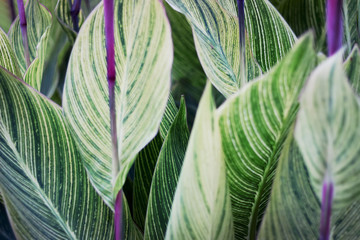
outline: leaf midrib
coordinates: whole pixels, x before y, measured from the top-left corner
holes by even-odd
[[[275,146],[274,146],[269,160],[264,171],[264,175],[261,180],[259,184],[258,193],[255,197],[255,201],[251,211],[249,225],[248,235],[250,240],[255,240],[256,238],[256,234],[258,218],[259,208],[263,194],[264,194],[265,186],[266,181],[271,172],[270,169],[274,163],[276,150],[282,145],[285,141],[279,146],[279,143],[282,138],[287,131],[288,133],[288,129],[289,129],[295,126],[293,126],[287,127],[290,125],[286,124],[293,118],[291,118],[292,114],[289,114],[288,110],[283,112],[288,113],[286,117],[282,123],[282,126],[279,132],[279,133],[275,139]],[[294,111],[297,112],[297,110]]]
[[[5,129],[4,125],[0,122],[0,131],[4,132],[5,140],[7,144],[14,154],[21,168],[24,172],[35,188],[37,190],[38,194],[44,203],[55,217],[55,218],[64,231],[69,237],[71,239],[77,239],[77,238],[74,232],[70,227],[65,219],[64,219],[53,205],[51,201],[43,191],[38,182],[31,173],[30,169],[28,167],[24,162],[25,162],[18,152],[9,132]]]

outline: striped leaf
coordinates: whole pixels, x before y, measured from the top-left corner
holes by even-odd
[[[0,28],[0,65],[20,78],[21,76],[20,70],[15,55],[8,38],[5,32]]]
[[[92,187],[86,176],[86,172],[80,160],[80,155],[70,134],[60,108],[13,76],[1,68],[0,73],[0,189],[16,235],[20,239],[86,239],[90,237],[96,239],[111,239],[113,234],[112,212],[103,202]]]
[[[342,51],[321,64],[312,74],[301,97],[301,106],[298,117],[295,132],[295,137],[304,158],[305,164],[309,173],[311,184],[313,189],[320,200],[322,199],[322,186],[325,181],[334,185],[334,196],[332,208],[336,210],[347,207],[357,200],[360,200],[360,180],[358,177],[360,173],[360,129],[358,126],[360,122],[360,104],[358,98],[354,95],[353,91],[348,83],[342,64]]]
[[[69,3],[74,1],[64,0],[59,0],[56,6],[54,11],[58,21],[66,33],[68,37],[69,40],[73,43],[74,43],[77,35],[77,33],[74,29],[74,25],[71,13],[71,7]],[[84,20],[84,18],[81,9],[78,15],[78,26],[80,30],[80,28]]]
[[[346,60],[344,64],[344,66],[346,73],[352,87],[357,94],[360,95],[360,52],[358,46],[356,45]]]
[[[273,186],[270,200],[258,237],[259,240],[286,239],[290,240],[305,239],[319,239],[320,220],[321,208],[320,201],[314,192],[310,182],[309,175],[304,160],[291,132],[288,138],[278,164],[277,171]],[[347,208],[339,212],[333,216],[332,239],[357,239],[360,229],[359,221],[360,201],[358,201]]]
[[[186,118],[186,107],[184,99],[182,99],[180,108],[166,137],[157,160],[153,175],[149,197],[147,208],[144,238],[152,240],[159,239],[164,239],[169,218],[172,204],[177,184],[185,154],[188,141],[189,133]]]
[[[295,0],[270,0],[289,24],[294,31],[298,36],[311,29],[315,31],[318,44],[321,50],[326,48],[326,33],[325,29],[326,23],[326,6],[327,0],[301,0],[303,1]],[[344,38],[343,36],[344,45],[347,45],[349,53],[355,44],[360,44],[360,33],[359,22],[360,2],[357,0],[343,0],[343,6]]]
[[[96,8],[83,24],[74,46],[69,62],[66,78],[63,103],[65,113],[84,159],[84,163],[94,186],[109,206],[113,207],[114,196],[122,186],[138,152],[156,135],[168,99],[171,76],[171,67],[173,55],[170,27],[165,15],[163,5],[157,0],[147,0],[125,1],[115,1],[115,36],[116,80],[115,93],[117,113],[117,129],[120,169],[112,169],[112,158],[108,101],[108,88],[106,78],[106,51],[104,37],[104,20],[103,5],[101,4]]]
[[[236,8],[234,1],[230,0],[213,1],[211,0],[198,0],[194,1],[188,0],[182,1],[166,0],[172,7],[185,15],[190,22],[193,29],[195,44],[202,65],[207,76],[218,90],[227,97],[238,91],[242,85],[256,77],[263,71],[267,71],[280,59],[284,56],[293,45],[295,38],[294,34],[283,19],[276,10],[269,2],[262,0],[253,0],[245,1],[245,5],[246,49],[246,78],[242,79],[241,59],[239,43],[239,27]]]
[[[233,229],[231,206],[226,180],[225,164],[220,139],[220,135],[217,117],[215,114],[215,105],[211,93],[211,84],[208,83],[202,98],[200,102],[198,111],[188,145],[173,202],[165,239],[232,239],[234,234]]]
[[[29,0],[26,5],[25,9],[27,24],[27,29],[29,48],[30,56],[30,60],[32,63],[36,57],[41,58],[46,57],[41,54],[46,52],[46,42],[41,43],[42,41],[46,41],[47,37],[43,35],[48,34],[48,29],[50,26],[52,17],[49,11],[36,0]],[[20,25],[19,17],[16,18],[10,29],[8,35],[12,46],[15,52],[15,56],[18,61],[22,75],[24,76],[27,70],[25,57],[24,56],[24,49]],[[43,69],[38,71],[42,74],[37,76],[37,82],[27,82],[38,90],[40,90]],[[37,49],[40,44],[42,49],[38,53]],[[29,79],[33,81],[30,77]]]
[[[178,111],[173,98],[170,94],[166,109],[162,120],[160,126],[159,132],[155,138],[143,149],[139,153],[135,161],[135,174],[133,187],[134,191],[133,196],[133,210],[134,222],[136,222],[141,231],[144,232],[145,224],[145,220],[148,207],[148,202],[150,191],[152,181],[155,167],[156,166],[160,151],[163,145],[163,142],[167,135],[169,130],[173,123]]]
[[[298,105],[297,98],[304,82],[315,64],[316,56],[313,46],[313,39],[310,34],[302,38],[285,58],[264,77],[247,85],[238,93],[224,103],[218,110],[222,143],[225,154],[227,170],[227,178],[230,188],[234,221],[235,234],[237,239],[255,239],[257,231],[267,204],[278,159],[286,136],[290,127],[294,120]]]

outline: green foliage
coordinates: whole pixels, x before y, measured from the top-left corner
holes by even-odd
[[[29,0],[25,6],[26,24],[31,64],[27,67],[19,16],[11,23],[10,1],[0,0],[0,239],[112,239],[121,228],[121,239],[318,239],[324,236],[324,222],[328,221],[329,233],[324,239],[358,239],[360,230],[360,183],[360,103],[359,0],[344,0],[340,8],[343,19],[342,46],[334,56],[327,57],[326,28],[326,0],[244,0],[244,19],[238,12],[243,0],[115,0],[114,13],[115,60],[116,64],[115,96],[118,162],[113,162],[107,75],[107,55],[103,0],[83,0],[78,16],[71,10],[75,0]],[[123,189],[122,205],[114,205],[119,189]],[[323,191],[330,185],[334,188],[333,197]],[[78,20],[79,32],[74,24],[75,16]],[[245,33],[238,29],[245,25]]]

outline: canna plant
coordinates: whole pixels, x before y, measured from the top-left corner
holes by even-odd
[[[360,182],[360,62],[358,45],[360,41],[360,2],[356,0],[277,1],[257,0],[86,0],[51,0],[0,1],[7,11],[0,19],[0,171],[0,239],[322,239],[360,239]]]

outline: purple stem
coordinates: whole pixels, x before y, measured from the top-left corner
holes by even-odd
[[[122,199],[122,191],[121,189],[117,195],[115,205],[115,214],[114,218],[115,234],[115,240],[121,240],[122,236]]]
[[[15,7],[13,1],[14,0],[8,0],[8,4],[10,8],[11,17],[12,21],[14,21],[16,17]]]
[[[110,124],[111,128],[112,148],[113,177],[115,180],[119,171],[118,149],[117,138],[116,117],[115,94],[115,85],[116,75],[115,68],[114,31],[114,0],[104,0],[104,7],[105,29],[106,43],[107,65],[107,75],[109,91]],[[114,221],[115,225],[115,240],[120,240],[122,235],[122,190],[120,190],[116,197]]]
[[[241,77],[240,82],[244,83],[247,82],[246,77],[246,63],[245,44],[245,23],[244,4],[244,0],[237,0],[238,10],[239,33],[239,38],[240,58],[240,64]]]
[[[329,240],[330,238],[330,230],[331,216],[333,197],[334,191],[334,187],[332,182],[324,181],[323,185],[322,194],[321,214],[320,227],[320,240]]]
[[[26,62],[26,66],[29,67],[30,63],[30,57],[28,41],[27,28],[27,24],[23,0],[17,0],[19,15],[20,23],[20,27],[22,35],[23,41],[24,50],[24,54]]]
[[[79,14],[81,5],[81,0],[74,0],[73,4],[72,4],[70,13],[71,13],[73,24],[74,31],[77,32],[79,31],[78,14]]]
[[[328,51],[328,55],[331,56],[339,50],[342,46],[343,29],[342,10],[342,0],[328,0],[327,5],[327,22],[326,20],[327,28],[327,37]]]

